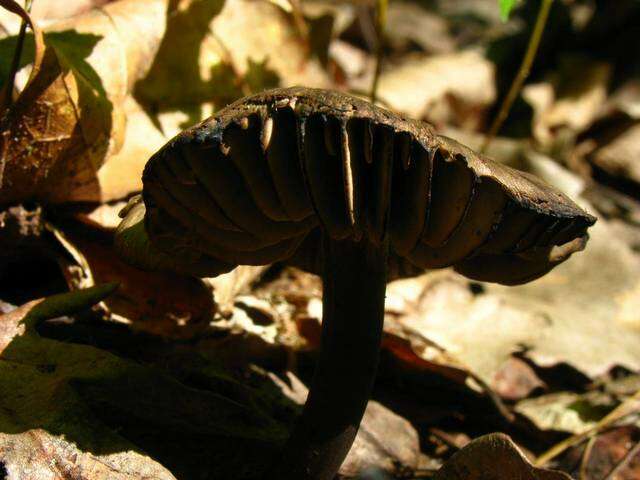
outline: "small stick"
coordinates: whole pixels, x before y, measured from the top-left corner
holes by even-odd
[[[596,437],[591,437],[588,442],[583,453],[580,465],[580,475],[579,480],[588,480],[587,473],[587,469],[589,461],[596,439]]]
[[[539,456],[535,462],[535,466],[542,467],[569,448],[579,444],[597,434],[606,428],[625,417],[640,412],[640,390],[631,397],[626,400],[603,418],[594,426],[586,431],[572,436],[555,445]]]
[[[501,128],[508,115],[513,104],[520,92],[524,82],[529,74],[539,46],[553,0],[543,0],[533,29],[524,58],[505,98],[502,103],[498,114],[495,118],[481,148],[481,153],[484,153]]]
[[[0,112],[10,107],[12,103],[16,75],[19,67],[20,59],[21,58],[26,34],[27,23],[24,18],[22,20],[20,30],[18,35],[17,42],[9,73],[9,77],[6,86],[5,97],[2,102]],[[25,7],[26,12],[30,13],[32,5],[32,0],[26,0]]]
[[[372,103],[376,103],[377,92],[383,59],[384,37],[385,36],[384,32],[386,24],[388,5],[388,0],[377,0],[376,9],[376,21],[375,25],[376,29],[376,62],[370,97]]]

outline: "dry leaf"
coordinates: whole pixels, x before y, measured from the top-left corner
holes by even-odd
[[[135,81],[146,73],[163,34],[167,0],[121,0],[68,20],[59,21],[47,26],[47,49],[41,70],[26,87],[2,121],[2,128],[6,133],[0,151],[5,162],[4,184],[0,194],[0,204],[17,202],[33,198],[50,202],[99,200],[96,173],[107,157],[120,149],[122,144],[126,119],[122,106]]]
[[[129,266],[116,255],[111,244],[94,238],[89,242],[85,235],[71,234],[69,238],[86,259],[88,269],[97,283],[117,282],[121,285],[117,292],[105,301],[106,306],[116,319],[131,324],[133,329],[171,338],[191,338],[207,329],[214,313],[214,304],[211,292],[200,279],[161,272],[148,272]]]
[[[435,124],[450,123],[472,129],[477,127],[485,111],[495,100],[496,96],[493,64],[483,56],[481,52],[473,50],[430,56],[410,56],[400,63],[387,66],[380,77],[378,95],[382,102],[394,110],[405,114],[413,118],[424,118]],[[366,92],[369,79],[363,79],[362,87]]]
[[[348,477],[357,475],[372,467],[391,473],[414,471],[418,468],[420,460],[420,446],[418,433],[412,425],[405,419],[394,413],[376,401],[369,401],[355,440],[351,449],[340,469],[340,473]]]
[[[636,123],[607,141],[588,157],[589,161],[610,175],[625,180],[630,180],[636,183],[640,183],[640,164],[638,160],[640,157],[640,123]]]
[[[588,128],[598,116],[605,103],[607,95],[607,88],[611,74],[611,66],[605,63],[569,59],[557,78],[549,82],[529,85],[523,89],[522,96],[532,107],[534,111],[533,126],[533,137],[541,144],[547,146],[551,144],[555,138],[559,129],[565,128],[576,134]]]
[[[270,86],[303,84],[309,86],[329,86],[328,76],[317,61],[309,60],[292,24],[280,8],[268,2],[254,2],[249,0],[203,1],[180,0],[170,14],[165,37],[148,75],[136,88],[136,98],[151,111],[180,109],[191,114],[190,123],[198,122],[207,112],[201,105],[213,103],[217,109],[243,95],[247,89],[260,90]],[[174,88],[177,81],[182,88]]]
[[[74,443],[41,429],[34,429],[23,433],[15,434],[0,433],[0,464],[4,466],[4,480],[62,480],[66,479],[83,480],[137,480],[142,479],[165,480],[175,480],[174,476],[162,466],[147,456],[132,450],[108,454],[98,455],[80,450]]]
[[[101,300],[115,286],[107,285],[31,302],[0,317],[0,433],[0,455],[9,460],[14,478],[69,478],[70,474],[87,474],[81,479],[144,478],[136,473],[153,472],[166,475],[152,478],[174,478],[155,461],[167,465],[178,478],[251,479],[260,474],[287,436],[286,430],[280,422],[291,417],[292,408],[270,382],[261,384],[252,379],[253,388],[243,385],[221,366],[196,354],[176,351],[173,359],[158,345],[148,350],[159,356],[154,365],[150,356],[142,363],[115,355],[96,346],[106,341],[100,336],[114,326],[88,330],[82,325],[64,330],[64,325],[74,326],[68,319],[48,324],[47,331],[62,337],[64,341],[39,335],[34,327],[47,319],[76,312]],[[109,346],[125,353],[129,350],[139,355],[145,338],[134,337],[123,328],[117,334],[107,336]],[[35,475],[46,472],[44,462],[54,459],[64,468],[53,477],[27,476],[31,467],[37,467]],[[36,459],[32,454],[41,452],[41,448],[33,448],[33,439],[42,441],[48,453]],[[93,461],[115,468],[106,477]],[[149,453],[156,461],[132,452],[142,450]],[[200,448],[203,443],[210,447],[205,450]],[[77,469],[73,471],[74,455]]]
[[[515,407],[515,411],[526,417],[534,423],[537,428],[544,431],[549,430],[560,431],[575,434],[583,433],[594,427],[599,420],[616,405],[611,405],[611,399],[607,398],[608,402],[601,404],[597,403],[599,397],[592,395],[581,395],[570,392],[560,392],[520,401]]]
[[[349,478],[357,476],[371,468],[375,468],[389,473],[414,471],[418,468],[420,461],[420,447],[418,434],[414,427],[405,419],[394,413],[378,402],[371,400],[368,403],[354,443],[338,473]],[[276,377],[276,383],[289,398],[301,405],[306,401],[308,390],[292,373],[287,372],[287,382]]]
[[[565,469],[581,480],[603,480],[616,471],[611,480],[635,480],[640,478],[640,427],[632,425],[618,427],[614,427],[604,432],[593,439],[593,443],[585,443],[574,448],[560,459],[560,465]]]
[[[503,480],[507,479],[530,480],[572,480],[569,476],[564,473],[533,467],[509,437],[503,434],[496,433],[483,436],[473,441],[449,459],[436,474],[433,480]]]

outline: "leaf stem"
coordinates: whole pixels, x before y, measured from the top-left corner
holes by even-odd
[[[15,79],[19,66],[24,44],[26,34],[27,22],[23,18],[18,36],[17,42],[9,73],[9,77],[5,89],[5,97],[2,102],[2,108],[0,108],[0,112],[3,111],[11,106],[13,98],[13,92],[15,83]],[[27,13],[30,13],[32,5],[32,0],[26,0],[25,5],[25,9]]]
[[[493,139],[500,130],[509,113],[514,102],[520,92],[524,82],[529,74],[540,43],[553,1],[554,0],[542,0],[535,24],[530,38],[524,58],[506,96],[501,105],[498,113],[494,120],[481,148],[481,152],[485,152]]]
[[[370,94],[371,103],[376,103],[377,92],[382,65],[386,22],[387,18],[388,4],[388,0],[377,0],[376,7],[376,20],[375,24],[376,34],[376,61],[373,81]]]

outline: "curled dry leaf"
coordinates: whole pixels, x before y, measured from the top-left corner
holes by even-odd
[[[42,32],[37,23],[34,22],[31,15],[25,11],[23,7],[13,0],[0,0],[0,6],[13,13],[19,16],[22,20],[28,24],[34,37],[34,60],[32,69],[29,80],[33,79],[39,72],[43,61],[45,50],[44,38]],[[7,105],[0,104],[0,114],[3,114]],[[0,171],[0,188],[2,185],[2,181],[1,168]],[[3,96],[1,101],[3,101],[5,92],[2,91]]]
[[[533,467],[520,450],[508,436],[498,433],[494,433],[478,438],[470,443],[448,460],[436,474],[433,480],[502,480],[507,479],[530,480],[572,480],[566,473]]]
[[[99,200],[99,187],[96,173],[109,155],[119,150],[122,144],[126,119],[122,106],[135,81],[145,74],[164,33],[167,0],[121,0],[70,19],[56,22],[47,27],[47,47],[41,69],[21,93],[18,99],[0,122],[3,132],[0,148],[5,164],[4,184],[0,194],[0,204],[19,202],[29,198],[50,202]]]

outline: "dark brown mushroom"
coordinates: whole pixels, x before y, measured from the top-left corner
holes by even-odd
[[[144,171],[142,199],[133,200],[115,238],[121,255],[141,267],[168,269],[205,277],[220,274],[240,265],[288,261],[322,275],[324,288],[322,351],[305,408],[281,456],[265,479],[332,479],[353,442],[371,390],[377,368],[387,278],[425,269],[451,267],[472,279],[510,284],[524,283],[542,275],[586,245],[586,229],[596,221],[569,199],[534,177],[490,161],[450,139],[437,135],[429,125],[403,118],[351,96],[329,91],[294,88],[269,91],[237,101],[211,118],[178,135],[150,159]]]

